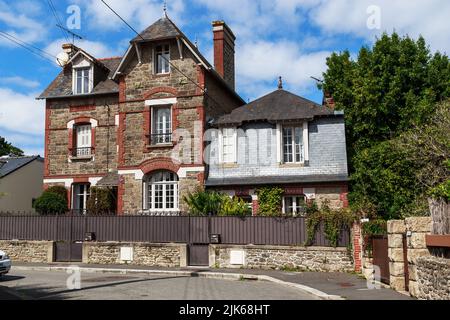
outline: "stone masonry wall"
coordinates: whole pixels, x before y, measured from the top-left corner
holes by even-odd
[[[83,243],[83,263],[92,264],[124,264],[157,267],[181,267],[186,266],[186,245],[180,244],[163,244],[141,243],[130,243],[109,242],[105,243]],[[134,251],[133,256],[133,261],[124,262],[120,260],[120,247],[132,247]]]
[[[46,263],[53,262],[53,247],[54,243],[49,241],[0,241],[0,246],[1,250],[6,252],[10,257],[13,262],[38,263]]]
[[[284,269],[284,268],[323,272],[349,272],[354,270],[352,259],[346,248],[310,247],[270,246],[238,246],[216,245],[210,245],[210,266],[221,268],[239,268],[241,267],[259,269]],[[230,260],[230,252],[234,250],[243,250],[245,253],[245,265],[231,265]]]
[[[417,276],[417,289],[415,292],[417,298],[427,300],[450,300],[450,260],[431,256],[432,257],[421,257],[417,259],[415,267]]]

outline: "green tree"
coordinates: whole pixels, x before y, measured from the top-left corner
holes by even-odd
[[[23,156],[24,154],[24,152],[18,148],[13,146],[9,143],[6,140],[6,139],[0,136],[0,156],[10,156],[8,155],[15,156]]]
[[[351,177],[351,187],[350,198],[352,206],[361,208],[365,206],[375,209],[379,215],[389,218],[398,216],[403,208],[417,199],[418,195],[423,193],[425,186],[418,181],[416,174],[420,164],[410,156],[411,150],[400,148],[398,138],[403,134],[426,123],[436,113],[437,103],[450,97],[450,63],[448,57],[439,53],[431,54],[423,37],[416,40],[393,33],[392,35],[384,34],[378,39],[372,48],[366,47],[361,48],[356,59],[352,59],[349,52],[333,53],[327,60],[328,69],[324,74],[324,83],[319,87],[334,97],[337,109],[345,111],[349,162]]]

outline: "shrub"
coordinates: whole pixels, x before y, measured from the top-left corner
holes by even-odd
[[[53,193],[61,195],[68,203],[68,199],[67,190],[64,186],[52,186],[54,187],[50,187],[43,193]]]
[[[97,215],[109,214],[115,210],[115,199],[110,189],[104,188],[92,187],[90,190],[90,196],[87,202],[87,209],[90,214]]]
[[[281,216],[281,212],[282,210],[281,206],[282,202],[282,197],[284,190],[280,188],[276,187],[265,187],[257,190],[259,202],[259,209],[258,214],[261,216]]]
[[[206,216],[210,214],[212,215],[216,215],[219,213],[220,209],[223,199],[224,195],[216,192],[198,191],[192,194],[189,194],[183,198],[184,202],[188,205],[191,214],[195,215]]]
[[[35,200],[34,207],[37,212],[42,215],[63,214],[67,212],[68,208],[68,204],[66,199],[61,195],[56,193],[48,192],[44,192],[41,197]]]
[[[222,201],[219,213],[220,216],[248,216],[252,214],[252,210],[251,209],[245,201],[239,198],[235,197],[231,198],[225,195],[222,200]]]

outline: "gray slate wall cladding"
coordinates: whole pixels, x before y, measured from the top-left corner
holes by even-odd
[[[309,123],[309,156],[310,164],[306,167],[286,167],[281,166],[277,163],[276,144],[276,126],[266,123],[254,123],[244,125],[238,139],[238,166],[228,168],[217,164],[218,161],[217,142],[213,140],[211,148],[211,162],[210,166],[209,179],[236,178],[258,176],[293,176],[326,175],[348,175],[344,118],[340,117],[335,118],[324,118],[315,120]]]

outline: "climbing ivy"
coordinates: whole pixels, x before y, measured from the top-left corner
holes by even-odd
[[[284,190],[280,188],[276,187],[264,187],[257,190],[257,193],[259,201],[259,205],[258,214],[261,216],[281,216],[281,212],[282,210],[281,206],[282,202],[282,197]]]

